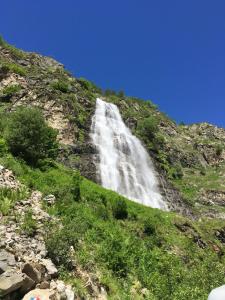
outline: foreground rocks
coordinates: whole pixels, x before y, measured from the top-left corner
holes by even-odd
[[[58,275],[58,270],[51,260],[47,256],[47,252],[44,241],[45,223],[54,220],[51,216],[42,209],[42,196],[41,192],[33,191],[29,198],[18,202],[8,216],[0,216],[0,298],[4,300],[13,300],[30,299],[33,297],[38,297],[42,300],[46,299],[65,300],[74,300],[75,296],[70,285],[67,285],[63,282],[57,279]],[[1,166],[0,169],[0,187],[16,189],[20,188],[20,184],[14,177],[10,171]],[[29,235],[21,229],[24,216],[28,211],[32,211],[32,218],[34,219],[36,226],[34,233]],[[50,195],[43,200],[49,205],[52,205],[55,199],[54,195]]]

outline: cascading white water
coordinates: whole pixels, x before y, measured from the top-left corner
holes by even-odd
[[[92,120],[91,135],[93,142],[96,146],[99,153],[99,161],[97,166],[101,179],[101,183],[104,187],[115,191],[128,198],[144,205],[166,210],[167,206],[163,200],[158,188],[158,182],[154,168],[149,156],[139,140],[134,136],[124,123],[122,119],[119,111],[116,105],[109,103],[97,98],[96,103],[96,110]]]

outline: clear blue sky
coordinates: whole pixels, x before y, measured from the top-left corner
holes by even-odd
[[[183,121],[187,123],[206,121],[225,127],[225,0],[78,0],[1,0],[0,32],[7,41],[25,50],[34,51],[54,57],[61,62],[76,76],[81,76],[91,80],[101,87],[118,90],[122,89],[129,95],[150,99],[158,105],[160,109],[178,122]]]

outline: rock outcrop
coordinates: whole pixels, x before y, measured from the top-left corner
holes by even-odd
[[[24,295],[24,299],[31,299],[31,297],[40,297],[40,299],[70,300],[74,300],[74,293],[70,286],[57,279],[58,271],[52,261],[48,258],[44,240],[45,228],[45,223],[51,221],[52,217],[42,209],[42,199],[49,205],[53,204],[55,200],[54,195],[49,195],[43,199],[42,194],[37,191],[33,191],[29,198],[18,201],[8,216],[0,216],[0,295],[2,300],[20,300]],[[16,180],[11,171],[0,166],[0,187],[18,190],[22,185]],[[31,236],[22,230],[23,217],[28,211],[32,211],[32,217],[36,223],[36,230]]]

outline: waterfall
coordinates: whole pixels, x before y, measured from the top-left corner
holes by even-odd
[[[117,192],[122,195],[138,203],[156,208],[167,209],[165,202],[163,200],[158,187],[158,180],[151,160],[148,154],[137,137],[135,137],[124,123],[122,119],[119,111],[116,105],[109,103],[97,98],[96,103],[96,109],[92,120],[91,131],[91,138],[98,151],[99,157],[97,164],[97,168],[99,172],[102,186]]]

